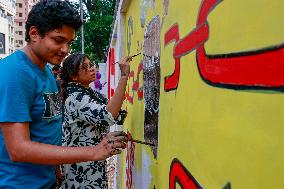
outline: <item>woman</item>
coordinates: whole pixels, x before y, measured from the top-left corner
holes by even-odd
[[[128,77],[130,68],[129,63],[131,61],[131,57],[125,57],[119,64],[121,72],[121,78],[119,82],[115,93],[111,100],[107,104],[107,99],[97,92],[93,91],[88,85],[95,80],[97,71],[94,65],[86,55],[79,53],[75,53],[66,58],[63,63],[61,79],[62,79],[62,91],[64,107],[63,136],[63,146],[90,146],[99,144],[104,134],[109,131],[109,126],[113,125],[118,122],[123,123],[126,113],[121,110]],[[63,179],[62,188],[86,188],[107,189],[106,161],[91,161],[89,162],[71,164],[66,164],[62,166],[62,171]]]

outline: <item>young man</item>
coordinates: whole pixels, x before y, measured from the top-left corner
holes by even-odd
[[[70,46],[75,37],[75,31],[79,29],[81,25],[79,14],[65,1],[57,0],[43,0],[34,6],[29,14],[26,24],[26,36],[27,46],[21,51],[17,51],[4,59],[0,60],[0,89],[1,93],[0,106],[0,188],[38,189],[42,188],[44,189],[51,188],[55,181],[55,165],[89,161],[95,161],[102,160],[110,156],[121,152],[118,148],[125,148],[126,138],[118,133],[111,133],[106,136],[99,145],[95,146],[81,147],[61,147],[61,126],[62,122],[61,103],[56,85],[56,81],[46,63],[48,62],[58,66],[69,51]]]

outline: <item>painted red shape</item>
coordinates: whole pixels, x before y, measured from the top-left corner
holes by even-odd
[[[136,80],[133,85],[132,88],[132,90],[137,90],[139,86],[139,82],[140,81]]]
[[[277,46],[252,52],[234,53],[235,54],[212,56],[207,56],[205,51],[204,44],[197,49],[197,60],[200,73],[203,79],[213,84],[244,86],[267,88],[277,88],[284,87],[284,79],[283,75],[284,69],[284,46]],[[206,23],[207,17],[209,13],[221,0],[205,0],[202,4],[199,15],[198,19],[197,26]],[[209,30],[204,30],[202,35],[209,35]]]
[[[203,0],[201,6],[198,17],[196,28],[185,37],[183,39],[179,39],[178,34],[178,25],[175,23],[165,35],[165,46],[171,41],[174,41],[176,44],[174,48],[175,70],[173,74],[165,77],[165,84],[164,89],[167,91],[177,89],[179,81],[180,58],[196,49],[196,57],[199,71],[202,78],[204,80],[211,85],[214,85],[223,87],[240,89],[242,88],[279,89],[283,90],[284,86],[284,77],[282,76],[284,71],[284,44],[272,47],[246,52],[242,52],[219,55],[207,55],[205,50],[204,43],[209,39],[209,26],[207,22],[207,18],[209,14],[222,0]]]
[[[111,89],[111,96],[113,96],[115,91],[114,89]]]
[[[143,64],[142,60],[138,66],[138,68],[136,78],[138,79],[134,80],[135,76],[135,74],[133,70],[131,72],[130,70],[129,79],[132,78],[133,82],[132,89],[132,93],[131,97],[130,94],[129,85],[127,89],[128,89],[126,93],[125,94],[125,99],[127,99],[132,105],[134,102],[134,91],[137,91],[138,99],[141,100],[143,99],[143,86],[140,86],[140,84],[139,80],[140,74],[143,69]]]
[[[138,99],[141,100],[143,99],[143,86],[139,86],[140,84],[139,80],[141,71],[143,70],[143,61],[141,61],[138,67],[137,78],[136,83],[137,81],[137,89],[136,89],[137,91]]]
[[[130,92],[129,85],[127,85],[127,89],[125,93],[125,99],[128,100],[132,105],[134,101],[133,95],[134,97],[133,92],[133,87],[131,91],[132,91],[132,95],[130,95]],[[135,76],[133,69],[132,71],[130,71],[128,80],[129,79],[130,81],[131,77],[133,81],[134,79],[134,74]]]
[[[189,53],[205,42],[208,38],[209,32],[208,33],[209,29],[207,23],[202,23],[201,25],[197,26],[197,28],[182,39],[178,41],[174,49],[174,56],[175,58],[179,58],[185,54],[187,54]]]
[[[180,60],[179,58],[175,58],[175,69],[173,73],[169,76],[167,76],[165,77],[164,86],[164,90],[167,91],[173,90],[177,88],[178,87],[180,71]],[[175,43],[179,41],[179,33],[178,24],[175,24],[169,29],[170,30],[166,32],[164,42],[165,42],[165,46],[169,44],[171,42],[175,42]]]
[[[125,93],[125,99],[128,100],[132,105],[133,103],[133,96],[128,95],[130,94],[129,86],[127,86],[127,89]]]
[[[138,67],[138,76],[140,73],[143,69],[143,63],[142,60]]]
[[[137,90],[138,98],[140,100],[142,100],[144,95],[143,94],[143,88],[142,90],[141,88]]]
[[[176,184],[178,183],[182,189],[202,189],[202,188],[198,182],[196,180],[190,173],[182,164],[179,160],[175,158],[172,162],[171,164],[169,178],[169,189],[176,189]]]
[[[129,76],[130,77],[134,77],[134,71],[130,71]]]
[[[112,96],[113,95],[112,90],[115,90],[111,88],[111,76],[114,76],[115,72],[114,63],[114,48],[110,48],[109,55],[108,70],[108,100],[109,98],[109,101]]]

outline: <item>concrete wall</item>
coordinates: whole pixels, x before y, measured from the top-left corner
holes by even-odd
[[[284,97],[283,93],[284,85],[284,1],[258,0],[159,0],[121,0],[112,38],[110,56],[108,62],[109,89],[114,90],[119,77],[117,73],[118,67],[111,65],[125,55],[141,54],[133,59],[124,106],[129,111],[124,128],[133,138],[154,144],[155,147],[129,142],[127,150],[123,153],[120,167],[117,171],[121,174],[120,183],[116,188],[136,189],[197,188],[220,189],[226,188],[251,189],[284,188],[282,180],[284,173],[284,115]],[[109,92],[110,98],[113,92]]]

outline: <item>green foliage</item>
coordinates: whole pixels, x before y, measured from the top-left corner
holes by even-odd
[[[84,27],[84,44],[85,48],[84,49],[85,53],[89,55],[91,59],[97,62],[105,62],[106,58],[107,48],[109,44],[110,36],[112,29],[112,25],[114,16],[114,12],[116,0],[83,0],[85,6],[84,19],[85,20]],[[77,36],[71,47],[71,52],[76,52],[81,51],[81,30],[77,32]],[[79,10],[79,5],[74,3],[75,8]]]

